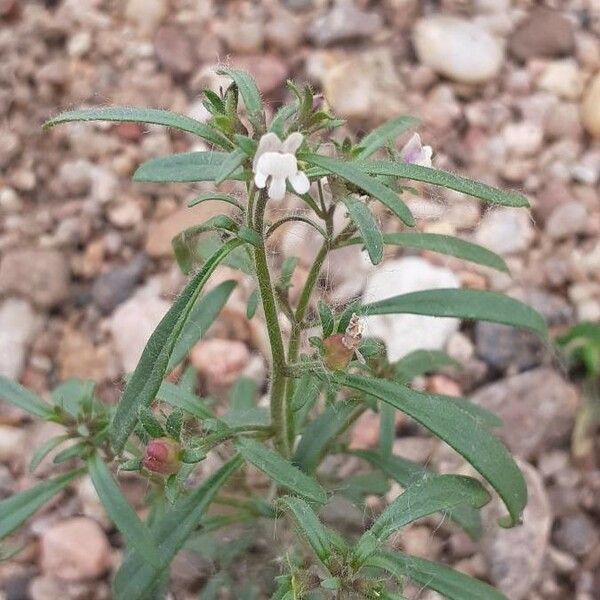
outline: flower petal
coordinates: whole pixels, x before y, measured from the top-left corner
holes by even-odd
[[[308,178],[304,172],[298,171],[297,173],[289,177],[289,181],[293,189],[299,194],[304,194],[308,192],[310,188],[310,182]]]
[[[256,171],[257,163],[260,157],[267,152],[276,152],[281,151],[282,143],[278,136],[273,132],[270,132],[263,135],[260,139],[253,161],[253,171]]]
[[[400,158],[405,162],[410,163],[414,163],[420,159],[422,148],[422,144],[420,136],[418,133],[414,133],[408,141],[402,148],[400,151]]]
[[[268,196],[273,200],[278,201],[283,200],[286,190],[286,185],[285,178],[281,177],[272,177],[268,189]]]
[[[254,181],[257,188],[262,189],[265,187],[268,175],[267,175],[261,171],[257,171],[255,174]]]
[[[299,132],[292,132],[286,139],[283,143],[281,148],[281,152],[295,154],[301,145],[303,141],[303,135]]]

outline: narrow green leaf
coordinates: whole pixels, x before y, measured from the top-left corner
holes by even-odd
[[[31,488],[23,492],[15,494],[1,501],[0,502],[0,539],[4,538],[18,527],[27,519],[35,513],[39,508],[62,490],[85,471],[80,469],[72,471],[42,482]]]
[[[346,206],[350,219],[357,227],[372,264],[379,264],[383,257],[384,243],[382,234],[375,218],[366,204],[360,200],[353,196],[346,196],[342,200]]]
[[[168,370],[170,371],[182,362],[192,348],[203,336],[216,319],[227,302],[237,284],[234,280],[226,280],[200,298],[194,306],[177,341],[169,362]]]
[[[132,506],[128,503],[103,460],[98,454],[94,453],[87,461],[89,474],[98,495],[109,516],[126,540],[129,545],[133,548],[146,560],[158,568],[160,564],[160,559],[156,550],[157,543],[147,528],[140,520]]]
[[[35,451],[30,461],[29,468],[30,472],[34,472],[41,462],[48,454],[62,443],[70,438],[69,434],[62,435],[53,437],[47,440],[39,447]]]
[[[380,552],[368,560],[366,565],[383,569],[394,575],[396,578],[407,577],[416,583],[437,592],[449,600],[508,600],[504,595],[487,584],[474,579],[446,566],[398,552]]]
[[[414,378],[425,374],[437,371],[445,367],[456,367],[460,364],[442,351],[430,350],[416,350],[406,355],[394,364],[395,379],[398,383],[407,384],[411,382]]]
[[[262,103],[259,90],[253,78],[246,72],[229,68],[223,68],[216,73],[229,76],[235,82],[244,102],[250,121],[255,128],[260,125],[262,118]]]
[[[467,179],[448,172],[413,164],[380,160],[370,161],[364,161],[354,162],[355,167],[371,175],[380,175],[398,177],[431,184],[454,190],[480,199],[486,202],[499,205],[514,207],[528,207],[529,203],[524,196],[515,192],[501,190],[480,182]]]
[[[361,189],[366,193],[380,201],[386,206],[408,226],[414,226],[414,219],[410,211],[406,205],[398,196],[395,192],[375,178],[369,175],[359,168],[356,168],[355,163],[350,163],[333,158],[315,154],[304,153],[299,156],[300,159],[322,168],[331,173],[337,175]]]
[[[380,452],[369,450],[356,450],[351,453],[358,456],[380,470],[390,478],[397,482],[404,488],[408,488],[423,479],[437,474],[423,466],[398,456],[392,455],[385,455]],[[463,528],[468,535],[474,540],[479,539],[482,533],[482,526],[480,512],[468,506],[462,506],[450,511],[449,516],[456,524]]]
[[[484,247],[456,237],[440,234],[415,232],[385,233],[382,240],[385,245],[394,245],[430,251],[447,255],[504,272],[508,272],[508,268],[503,258]],[[343,246],[363,243],[362,238],[353,238],[344,242]]]
[[[111,432],[113,445],[117,452],[122,451],[129,436],[135,427],[140,406],[150,404],[158,392],[167,370],[170,358],[198,296],[212,273],[228,254],[242,243],[238,240],[232,240],[224,245],[206,261],[205,265],[189,283],[163,318],[149,339],[136,369],[132,375],[117,407],[111,426]]]
[[[246,153],[242,149],[237,148],[227,155],[227,156],[221,165],[215,181],[217,185],[221,183],[227,179],[242,166],[247,157]]]
[[[141,164],[133,175],[133,181],[162,183],[169,182],[188,182],[215,181],[220,174],[224,161],[228,158],[228,153],[204,151],[174,154],[169,156],[151,159]],[[243,179],[243,170],[239,170],[231,174],[229,178],[239,180]]]
[[[294,104],[288,104],[280,107],[273,118],[269,126],[269,130],[277,134],[280,139],[284,139],[284,131],[285,121],[291,117],[298,109],[298,105]]]
[[[360,539],[355,550],[356,559],[360,565],[387,539],[394,533],[414,521],[437,512],[450,512],[461,506],[470,506],[474,508],[480,508],[490,500],[490,496],[483,486],[475,479],[461,475],[436,475],[424,479],[410,486],[386,508],[369,529]]]
[[[300,498],[289,496],[284,496],[278,499],[277,503],[291,519],[297,531],[308,543],[318,558],[325,564],[330,557],[332,552],[330,536],[314,511],[305,501]]]
[[[295,427],[295,431],[301,431],[303,425],[307,415],[316,402],[321,392],[321,382],[313,377],[309,374],[305,374],[299,379],[295,381],[294,391],[292,396],[291,405],[291,409],[294,416]]]
[[[214,192],[203,194],[196,197],[188,203],[188,207],[193,207],[207,201],[221,201],[230,204],[243,211],[244,210],[243,206],[235,199],[231,195]]]
[[[114,600],[149,600],[153,597],[149,595],[167,570],[170,563],[200,522],[202,516],[218,491],[231,475],[244,463],[239,455],[228,462],[188,495],[182,498],[152,526],[152,535],[158,542],[158,552],[161,562],[161,568],[157,569],[143,559],[135,549],[129,553],[115,577],[114,588]]]
[[[385,402],[381,402],[379,408],[380,422],[379,445],[380,452],[384,455],[392,454],[394,441],[396,434],[396,412],[394,408]]]
[[[258,388],[256,381],[249,377],[240,377],[235,383],[230,394],[230,410],[236,410],[238,411],[251,409],[255,407],[256,399]]]
[[[168,416],[165,424],[165,428],[167,433],[172,439],[176,440],[180,440],[183,426],[184,419],[184,415],[182,409],[177,409],[172,412]]]
[[[77,458],[83,457],[88,454],[90,450],[90,446],[87,442],[81,441],[83,442],[76,443],[66,448],[59,452],[54,456],[53,463],[56,464],[60,464],[67,461],[72,459]]]
[[[419,120],[410,116],[399,116],[388,121],[373,130],[363,138],[362,138],[357,147],[361,149],[357,155],[357,159],[366,159],[382,147],[395,140],[399,135],[418,124]]]
[[[44,128],[49,128],[59,124],[77,121],[97,121],[132,122],[162,125],[197,135],[215,145],[227,148],[231,147],[231,143],[215,129],[192,118],[165,110],[148,108],[124,107],[102,107],[96,108],[81,109],[62,113],[50,119],[44,124]]]
[[[258,289],[254,289],[251,293],[248,299],[246,309],[246,315],[249,320],[253,318],[256,312],[260,298]]]
[[[510,297],[496,292],[468,289],[434,289],[415,292],[392,297],[363,306],[363,314],[370,315],[405,314],[403,313],[426,315],[438,317],[451,317],[469,320],[481,320],[499,323],[533,331],[542,337],[547,337],[547,328],[543,318],[535,310],[523,303]]]
[[[370,395],[390,404],[410,416],[452,447],[460,454],[487,480],[498,493],[509,511],[512,527],[518,523],[527,500],[527,490],[524,478],[508,451],[490,432],[488,428],[458,405],[444,397],[420,393],[398,384],[369,377],[350,375],[337,372],[326,374],[333,382]]]
[[[38,396],[16,382],[4,376],[0,375],[0,398],[41,419],[46,420],[53,420],[55,416],[53,409]]]
[[[202,400],[192,392],[170,382],[164,380],[156,394],[157,399],[174,407],[180,409],[201,420],[212,420],[216,418],[208,408],[204,404]]]
[[[349,426],[360,414],[362,407],[357,401],[349,401],[329,406],[305,428],[293,458],[293,462],[297,465],[306,473],[311,473],[315,471],[330,444],[335,440],[340,433],[346,430]]]
[[[334,321],[334,316],[333,312],[329,306],[320,300],[319,299],[318,306],[318,310],[320,318],[322,329],[322,336],[324,340],[329,337],[333,334],[335,322]]]
[[[236,442],[236,446],[245,459],[266,474],[278,484],[287,489],[309,500],[322,504],[327,501],[327,493],[317,482],[281,456],[255,440],[247,438],[239,438]]]

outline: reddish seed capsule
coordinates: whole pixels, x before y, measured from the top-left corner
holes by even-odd
[[[150,441],[146,447],[145,455],[143,459],[143,464],[145,468],[153,472],[164,474],[173,474],[178,472],[181,464],[180,458],[181,448],[177,442],[169,438],[158,438]]]
[[[332,370],[345,370],[354,355],[354,349],[348,346],[344,340],[345,335],[340,333],[327,337],[323,342],[324,352],[323,359],[326,367]]]

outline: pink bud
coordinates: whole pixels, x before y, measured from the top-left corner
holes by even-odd
[[[178,472],[181,463],[180,459],[181,447],[177,442],[169,438],[164,437],[151,440],[146,447],[145,455],[143,459],[143,464],[145,468],[153,472],[164,474],[172,474]]]
[[[332,370],[344,370],[351,361],[354,354],[354,348],[348,346],[345,341],[345,334],[338,333],[327,338],[323,341],[324,353],[323,359],[326,367]]]

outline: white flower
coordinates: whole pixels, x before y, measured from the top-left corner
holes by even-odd
[[[419,133],[414,133],[413,135],[400,151],[400,156],[403,161],[407,163],[428,167],[432,166],[432,146],[423,146],[421,140]]]
[[[262,189],[266,186],[269,177],[268,196],[274,200],[283,200],[286,190],[286,180],[288,180],[293,189],[299,194],[307,193],[310,187],[310,183],[306,174],[298,169],[297,160],[295,154],[302,143],[303,137],[301,133],[295,132],[289,135],[283,143],[275,133],[270,132],[261,137],[253,162],[254,181],[257,188]]]

